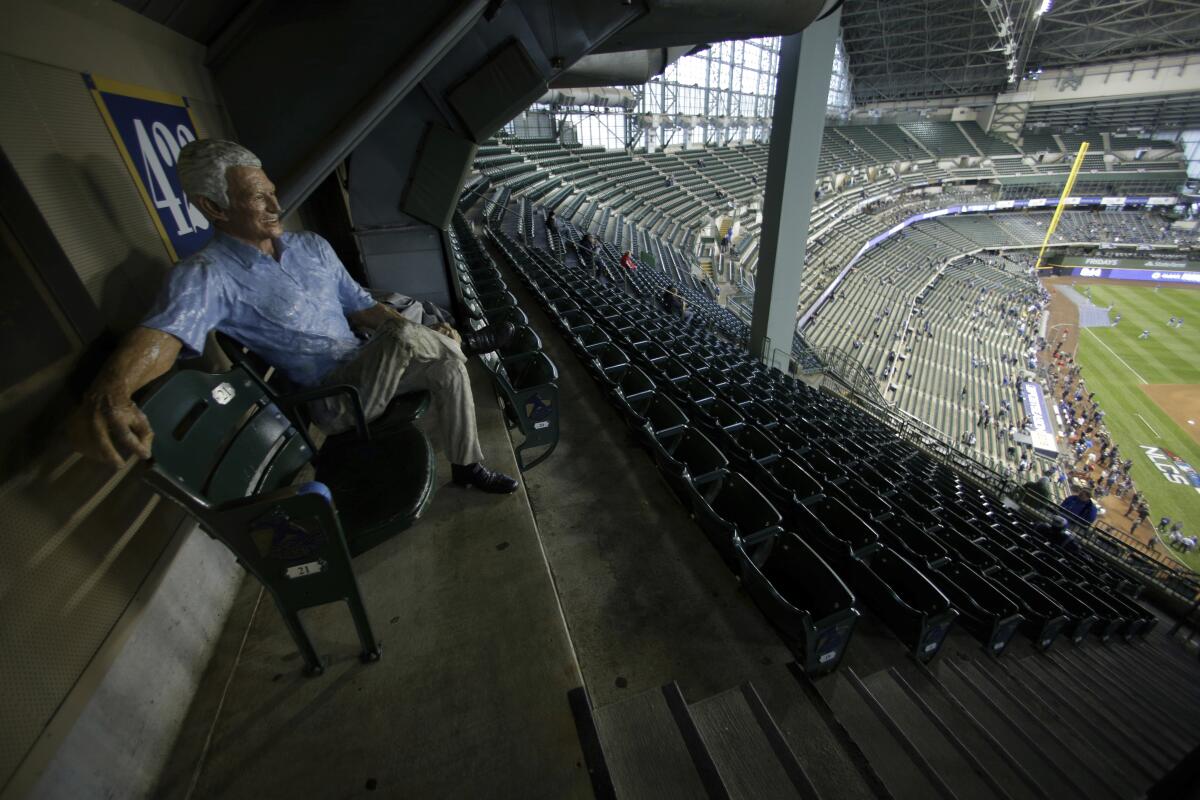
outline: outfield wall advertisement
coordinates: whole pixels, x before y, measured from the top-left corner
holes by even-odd
[[[1128,269],[1093,267],[1076,267],[1070,269],[1069,274],[1076,277],[1093,278],[1106,278],[1110,279],[1170,283],[1183,283],[1200,285],[1200,272],[1147,270],[1148,269]]]
[[[1148,270],[1185,271],[1200,271],[1200,261],[1187,261],[1179,259],[1147,258],[1129,258],[1098,256],[1065,256],[1059,260],[1062,266],[1073,267],[1094,267]]]

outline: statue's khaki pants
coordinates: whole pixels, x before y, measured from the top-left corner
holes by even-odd
[[[484,461],[478,438],[473,397],[463,353],[452,339],[417,324],[389,322],[378,329],[354,359],[334,369],[323,381],[323,385],[349,384],[357,387],[368,421],[379,417],[396,395],[428,389],[447,456],[453,464],[469,464]],[[323,401],[316,413],[318,424],[328,433],[338,433],[353,428],[355,418],[345,397]]]

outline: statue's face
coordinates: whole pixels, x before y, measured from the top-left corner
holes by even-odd
[[[230,168],[227,172],[229,207],[225,209],[221,227],[228,233],[244,240],[254,242],[277,238],[283,233],[281,208],[276,197],[276,188],[261,168],[241,166]]]

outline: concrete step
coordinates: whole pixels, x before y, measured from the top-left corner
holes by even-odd
[[[897,800],[929,800],[934,797],[955,800],[954,794],[895,723],[886,713],[852,669],[844,667],[820,681],[817,688],[837,718],[866,756],[888,791]]]
[[[1086,791],[1090,800],[1105,798],[1113,800],[1130,796],[1131,787],[1124,774],[1095,752],[1074,727],[1060,716],[1036,692],[1013,679],[1002,667],[995,663],[977,662],[961,666],[969,675],[972,670],[983,685],[988,687],[1022,725],[1033,732],[1038,743],[1069,769],[1077,783]]]
[[[1079,741],[1087,743],[1088,749],[1097,754],[1126,784],[1140,794],[1167,770],[1150,763],[1112,728],[1113,723],[1105,719],[1098,709],[1078,703],[1078,696],[1052,681],[1041,664],[1032,658],[1011,662],[1006,667],[1013,680],[1027,687],[1046,704],[1048,710],[1075,731]]]
[[[1181,685],[1197,686],[1200,679],[1200,662],[1190,662],[1180,652],[1161,647],[1150,641],[1135,641],[1117,652],[1131,662],[1143,664],[1145,669],[1151,669],[1161,674],[1168,680]],[[1200,712],[1200,688],[1186,695],[1183,699],[1191,704],[1196,710]]]
[[[1046,750],[1037,738],[1037,732],[1024,726],[1011,707],[1000,698],[977,673],[967,671],[960,663],[950,659],[943,659],[930,665],[930,669],[937,679],[954,697],[1016,760],[1025,771],[1036,780],[1050,798],[1077,798],[1081,800],[1090,800],[1086,792],[1077,785],[1073,776],[1074,770],[1068,770],[1066,764]]]
[[[1061,674],[1061,680],[1067,683],[1085,698],[1084,702],[1103,708],[1112,717],[1120,722],[1123,729],[1127,727],[1129,736],[1144,742],[1146,746],[1160,750],[1165,757],[1176,763],[1187,751],[1176,737],[1163,737],[1164,729],[1144,703],[1133,701],[1123,688],[1112,686],[1105,677],[1093,669],[1081,668],[1060,653],[1049,653],[1045,659],[1047,672]]]
[[[628,699],[596,709],[594,715],[608,769],[618,798],[689,798],[728,797],[717,777],[714,787],[715,768],[702,752],[699,765],[696,761],[697,737],[677,686],[673,684],[644,692]],[[685,719],[681,730],[679,714],[680,709]]]
[[[1162,748],[1145,737],[1139,729],[1138,720],[1122,718],[1105,698],[1099,698],[1089,692],[1091,680],[1073,681],[1054,663],[1043,657],[1030,657],[1010,664],[1013,668],[1027,671],[1031,678],[1038,681],[1063,704],[1079,712],[1093,732],[1095,738],[1105,740],[1131,759],[1135,767],[1150,779],[1160,777],[1174,767],[1174,760],[1165,753]]]
[[[894,668],[894,679],[911,694],[919,698],[928,715],[936,716],[945,727],[972,755],[1001,788],[1004,795],[1015,800],[1051,800],[1043,784],[1032,776],[1029,772],[990,730],[968,709],[966,705],[925,666],[907,661]]]
[[[689,705],[690,713],[731,797],[740,800],[801,797],[807,800],[817,800],[819,796],[805,772],[785,742],[782,734],[753,687],[748,683]]]
[[[1152,675],[1131,675],[1126,671],[1114,670],[1110,662],[1101,655],[1104,648],[1094,646],[1088,650],[1062,649],[1050,656],[1067,668],[1088,675],[1108,692],[1124,699],[1139,714],[1152,719],[1160,733],[1188,744],[1196,741],[1196,734],[1160,694],[1159,677]]]
[[[824,699],[798,666],[793,663],[755,678],[755,686],[790,748],[801,764],[810,766],[809,775],[819,795],[824,798],[843,798],[847,800],[876,800],[888,794],[861,750],[837,720]]]
[[[945,723],[893,668],[869,676],[863,681],[885,712],[903,732],[956,796],[966,798],[1008,798],[1009,796],[996,780]]]
[[[1197,658],[1197,653],[1187,648],[1180,639],[1168,637],[1163,629],[1166,623],[1160,623],[1159,628],[1160,632],[1151,634],[1143,643],[1146,647],[1162,654],[1168,658],[1173,659],[1192,675],[1200,673],[1200,658]]]
[[[1146,702],[1157,708],[1171,721],[1172,727],[1177,728],[1182,736],[1193,742],[1200,740],[1200,717],[1195,704],[1188,699],[1196,692],[1196,682],[1181,684],[1173,681],[1157,669],[1155,665],[1133,660],[1124,643],[1117,642],[1107,647],[1094,648],[1090,654],[1098,671],[1104,671],[1114,682],[1126,684]]]

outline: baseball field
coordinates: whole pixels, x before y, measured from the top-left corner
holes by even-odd
[[[1184,536],[1200,536],[1200,318],[1200,289],[1105,284],[1089,286],[1080,282],[1076,291],[1090,291],[1093,304],[1110,307],[1110,320],[1121,314],[1120,322],[1109,327],[1091,327],[1080,330],[1076,356],[1089,391],[1095,392],[1105,415],[1105,422],[1125,458],[1133,458],[1132,476],[1138,489],[1147,497],[1154,523],[1164,516],[1183,523]],[[1165,540],[1158,545],[1200,572],[1200,552],[1185,553],[1168,547]],[[1184,320],[1182,325],[1168,326],[1171,317]]]

